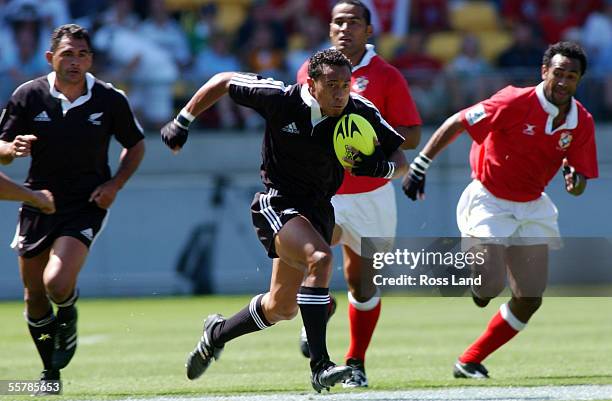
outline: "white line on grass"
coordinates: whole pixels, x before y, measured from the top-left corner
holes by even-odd
[[[452,400],[463,401],[571,401],[605,400],[612,399],[612,385],[578,385],[574,386],[549,386],[527,387],[464,387],[444,389],[413,390],[399,391],[371,391],[347,392],[333,392],[320,395],[313,393],[295,394],[287,393],[260,395],[212,396],[207,396],[194,398],[186,397],[164,397],[144,399],[130,399],[134,401],[191,401],[195,400],[202,401],[302,401],[306,400],[347,401],[371,400],[376,401],[448,401]]]

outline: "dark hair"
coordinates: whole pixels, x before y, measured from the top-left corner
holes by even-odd
[[[86,29],[76,24],[65,24],[55,29],[51,37],[51,46],[50,51],[53,52],[58,48],[59,44],[64,36],[75,39],[84,39],[86,42],[90,50],[92,48],[90,36]]]
[[[557,43],[550,45],[545,52],[542,61],[542,65],[550,66],[551,60],[556,54],[560,54],[566,57],[573,59],[579,60],[581,65],[580,69],[581,77],[585,74],[587,67],[587,58],[586,54],[584,50],[579,44],[572,42],[557,42]]]
[[[336,49],[325,49],[317,52],[309,59],[308,72],[308,76],[313,79],[319,78],[323,73],[322,69],[323,65],[334,66],[346,66],[350,71],[352,68],[350,61],[346,56]]]
[[[369,9],[362,1],[358,0],[340,0],[335,3],[334,8],[338,5],[341,4],[347,4],[356,6],[362,8],[363,12],[363,16],[367,25],[371,25],[371,13]]]

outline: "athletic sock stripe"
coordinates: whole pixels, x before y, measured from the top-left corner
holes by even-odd
[[[300,304],[307,304],[318,305],[329,304],[330,302],[330,298],[329,296],[322,298],[305,298],[301,297],[298,295],[297,299],[297,303]]]
[[[300,305],[327,305],[331,302],[327,301],[322,301],[318,302],[312,301],[306,302],[302,301],[298,301],[297,304]]]
[[[296,295],[299,298],[304,298],[321,299],[325,298],[329,299],[329,294],[322,295],[304,294],[300,293]]]
[[[349,290],[348,295],[348,300],[351,305],[356,309],[360,311],[368,311],[372,310],[377,307],[380,302],[380,290],[377,288],[375,295],[367,301],[361,302],[357,301],[353,296]]]
[[[500,313],[502,317],[514,330],[519,331],[523,330],[526,326],[526,323],[520,321],[512,312],[506,302],[500,306]]]
[[[262,318],[258,315],[257,310],[257,303],[259,299],[263,296],[263,293],[252,298],[249,305],[249,311],[256,324],[259,328],[261,330],[265,329],[270,326],[268,326],[263,322]]]
[[[38,328],[43,327],[55,321],[56,317],[54,314],[53,314],[48,317],[40,321],[36,322],[35,322],[31,320],[26,316],[25,316],[27,324],[33,327],[37,327]]]

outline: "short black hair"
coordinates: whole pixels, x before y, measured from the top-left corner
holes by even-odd
[[[362,1],[358,0],[340,0],[335,3],[334,8],[338,5],[341,4],[347,4],[356,6],[362,8],[363,12],[363,16],[367,25],[371,25],[371,13],[369,9]]]
[[[313,79],[319,78],[323,72],[322,65],[337,66],[346,66],[351,72],[352,66],[348,58],[341,52],[335,49],[325,49],[317,52],[309,59],[308,72],[308,76]]]
[[[573,59],[579,60],[581,65],[580,70],[581,76],[585,76],[584,75],[587,69],[587,58],[586,54],[584,50],[579,44],[573,42],[561,41],[563,42],[558,42],[549,46],[543,55],[542,64],[549,67],[552,59],[556,54],[560,54],[563,56]]]
[[[86,42],[90,50],[92,49],[91,39],[88,31],[84,28],[76,24],[65,24],[55,29],[51,37],[51,46],[50,51],[53,52],[57,49],[63,37],[67,36],[67,37],[75,39],[84,39]]]

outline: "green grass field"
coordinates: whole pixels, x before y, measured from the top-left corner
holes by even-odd
[[[185,378],[184,360],[199,338],[203,317],[214,311],[229,315],[246,305],[250,297],[214,297],[79,300],[79,348],[72,362],[62,373],[65,397],[93,399],[163,395],[191,395],[290,391],[310,393],[308,361],[298,353],[299,316],[294,321],[281,323],[263,333],[254,333],[229,343],[220,361],[214,364],[201,379],[191,382]],[[474,308],[469,298],[410,298],[388,297],[383,299],[383,311],[379,325],[368,354],[367,369],[372,389],[436,388],[465,385],[510,386],[585,384],[612,384],[612,298],[547,298],[527,329],[485,362],[494,379],[483,381],[456,380],[451,377],[451,366],[459,354],[482,330],[502,300],[493,303],[485,309]],[[0,303],[2,327],[0,334],[0,379],[35,379],[42,367],[22,316],[22,304],[17,302]],[[328,328],[328,345],[333,359],[341,363],[348,341],[345,295],[338,293],[339,309]]]

